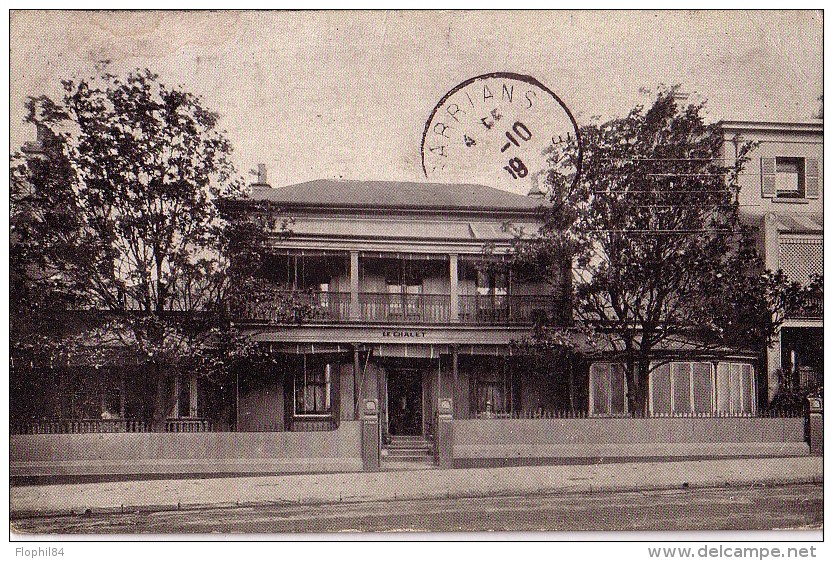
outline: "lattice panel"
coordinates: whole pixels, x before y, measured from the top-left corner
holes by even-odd
[[[806,285],[814,274],[823,274],[823,240],[787,240],[781,239],[779,247],[779,258],[780,266],[790,279]]]

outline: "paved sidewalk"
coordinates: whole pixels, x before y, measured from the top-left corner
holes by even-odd
[[[141,481],[48,485],[14,486],[9,490],[12,517],[42,514],[120,511],[150,510],[273,503],[314,504],[332,502],[359,502],[425,498],[547,494],[567,492],[618,491],[735,485],[807,483],[823,481],[823,457],[794,457],[643,463],[615,463],[596,465],[576,465],[378,472]]]

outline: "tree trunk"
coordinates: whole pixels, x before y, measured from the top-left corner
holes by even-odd
[[[160,364],[154,361],[154,372],[156,380],[156,397],[153,417],[152,432],[165,432],[166,416],[166,407],[167,401],[165,393],[165,380],[164,371]]]
[[[650,364],[650,360],[644,356],[640,356],[636,363],[637,375],[639,380],[638,405],[638,410],[643,417],[648,415],[649,380]]]

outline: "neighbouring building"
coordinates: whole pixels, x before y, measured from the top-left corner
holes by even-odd
[[[804,123],[733,121],[722,121],[725,141],[724,157],[730,160],[736,157],[740,143],[751,141],[757,143],[740,178],[740,209],[743,217],[757,229],[760,251],[767,269],[784,271],[791,280],[808,285],[815,275],[823,275],[823,124],[817,121]],[[762,396],[770,400],[776,395],[779,385],[778,371],[783,371],[803,385],[821,386],[823,381],[823,302],[819,300],[789,315],[782,325],[774,345],[766,351],[764,382],[768,390]]]

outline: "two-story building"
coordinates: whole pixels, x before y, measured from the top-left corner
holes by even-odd
[[[455,415],[461,418],[566,407],[540,391],[552,383],[521,366],[524,358],[512,355],[513,344],[527,337],[535,314],[557,313],[561,294],[547,284],[514,277],[499,266],[518,230],[533,232],[540,226],[542,198],[521,196],[483,186],[377,181],[343,181],[319,180],[272,189],[262,178],[239,205],[266,201],[292,218],[291,235],[276,238],[272,255],[262,270],[269,280],[314,308],[313,317],[298,325],[275,322],[274,305],[268,302],[251,306],[247,327],[256,339],[281,356],[282,371],[252,377],[253,389],[241,382],[239,430],[324,430],[341,420],[355,419],[362,398],[378,399],[384,435],[430,436],[435,405],[439,397],[453,397]]]
[[[731,160],[737,156],[740,144],[749,140],[756,144],[740,177],[739,199],[742,216],[757,229],[760,251],[767,269],[774,271],[783,270],[790,280],[806,285],[823,272],[823,125],[819,122],[796,123],[741,121],[723,121],[725,159]],[[778,370],[789,373],[804,384],[821,385],[823,370],[823,307],[821,301],[790,314],[783,323],[774,345],[766,351],[766,366],[767,398],[772,399],[778,391]]]

